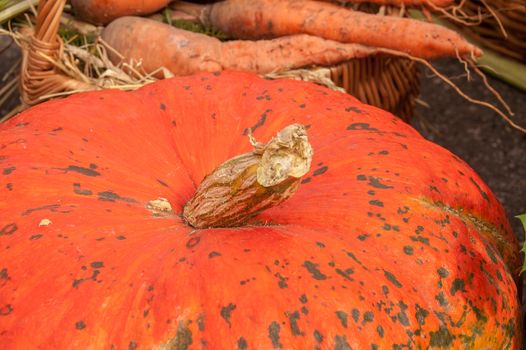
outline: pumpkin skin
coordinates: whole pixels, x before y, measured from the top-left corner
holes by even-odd
[[[421,137],[416,131],[385,111],[362,104],[350,96],[307,83],[291,81],[268,81],[247,73],[225,72],[162,80],[134,92],[106,91],[86,93],[36,106],[0,126],[0,341],[3,349],[447,349],[520,349],[519,306],[514,277],[520,264],[518,245],[500,204],[474,171],[456,156]],[[178,216],[204,176],[225,160],[251,150],[245,130],[251,127],[257,140],[266,141],[291,122],[309,125],[309,138],[314,149],[313,166],[295,195],[288,201],[259,215],[244,227],[193,230]],[[169,199],[173,213],[151,212],[146,203],[159,197]]]

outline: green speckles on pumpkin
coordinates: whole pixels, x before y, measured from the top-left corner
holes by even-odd
[[[205,330],[205,315],[204,313],[200,313],[198,316],[197,321],[198,330],[202,332]]]
[[[163,348],[165,350],[188,350],[191,344],[193,343],[192,334],[185,321],[180,321],[176,332],[176,336],[166,344]]]
[[[110,190],[109,191],[105,191],[101,192],[98,193],[98,199],[102,201],[112,202],[121,201],[129,203],[137,203],[137,200],[133,199],[134,198],[120,196],[120,195]]]
[[[472,310],[474,312],[478,322],[485,323],[487,323],[488,319],[488,318],[484,313],[484,312],[474,305],[473,304],[471,301],[468,301],[468,303]]]
[[[501,329],[503,329],[508,341],[504,342],[508,345],[502,350],[510,349],[513,342],[512,340],[515,336],[515,332],[516,322],[513,318],[506,322],[501,325]]]
[[[48,210],[52,212],[67,213],[70,211],[65,209],[61,210],[60,209],[60,204],[53,204],[49,205],[46,205],[38,207],[31,208],[24,210],[21,214],[22,216],[26,216],[38,211],[41,211]]]
[[[402,215],[403,215],[407,214],[410,210],[411,209],[407,206],[402,206],[404,207],[399,207],[397,210],[397,214]]]
[[[300,314],[297,310],[293,312],[287,312],[286,314],[289,319],[289,322],[292,334],[295,336],[303,336],[306,334],[300,330],[298,323],[299,317],[300,319]]]
[[[433,185],[429,185],[429,188],[430,192],[435,192],[440,193],[440,191],[437,187]]]
[[[221,317],[226,321],[229,326],[230,328],[231,326],[231,322],[230,318],[232,313],[236,308],[236,305],[231,303],[226,306],[221,308],[220,313]]]
[[[243,135],[245,136],[249,134],[249,132],[253,132],[260,127],[263,126],[265,122],[267,117],[267,113],[273,112],[272,111],[272,109],[266,109],[265,112],[263,112],[260,118],[252,127],[248,128],[245,129]]]
[[[386,222],[382,228],[386,231],[389,231],[394,230],[392,231],[400,232],[400,227],[397,225],[392,225],[387,223]]]
[[[319,248],[325,248],[326,246],[324,243],[317,241],[316,244]]]
[[[437,271],[440,277],[441,278],[445,278],[449,275],[449,271],[445,268],[444,267],[440,267]]]
[[[268,330],[268,335],[274,349],[278,349],[282,348],[282,344],[280,342],[280,326],[278,322],[274,321],[269,325]]]
[[[377,189],[392,189],[393,187],[394,186],[387,185],[381,182],[381,179],[377,177],[369,176],[369,180],[368,185]]]
[[[327,279],[327,276],[321,272],[318,268],[318,265],[310,261],[305,261],[303,265],[311,275],[314,279],[319,280],[323,280]]]
[[[244,337],[240,337],[237,342],[237,349],[240,350],[246,350],[248,349],[248,345],[246,339]]]
[[[186,247],[189,249],[191,249],[195,247],[200,243],[201,237],[199,236],[195,236],[188,239],[188,241],[186,243]]]
[[[90,264],[91,267],[95,269],[102,268],[104,267],[104,263],[101,261],[95,261]]]
[[[302,306],[300,310],[301,310],[301,311],[304,315],[308,315],[309,311],[305,306]]]
[[[374,316],[373,312],[369,311],[367,311],[363,314],[362,325],[362,326],[368,323],[370,323],[374,321]]]
[[[384,330],[382,326],[380,325],[378,325],[376,329],[377,332],[380,338],[383,338],[384,336]]]
[[[353,320],[357,323],[359,320],[360,315],[360,311],[358,310],[359,309],[353,308],[351,313]]]
[[[464,280],[460,278],[456,278],[453,282],[451,287],[450,289],[450,293],[453,297],[458,291],[462,292],[466,292],[465,289],[465,282]]]
[[[426,245],[429,245],[429,238],[421,236],[410,236],[410,238],[412,241],[422,243]]]
[[[0,230],[0,236],[5,235],[11,235],[15,232],[16,232],[18,228],[16,224],[17,223],[11,223],[6,225],[1,229]]]
[[[355,254],[349,251],[346,251],[347,256],[349,257],[357,263],[365,270],[367,271],[368,269],[355,255]]]
[[[406,255],[413,255],[414,251],[413,247],[411,246],[405,246],[404,245],[403,250]]]
[[[488,194],[484,191],[482,189],[480,185],[471,177],[470,176],[470,181],[472,182],[479,192],[484,200],[489,203],[489,198]]]
[[[361,241],[365,241],[369,236],[370,238],[370,234],[364,233],[365,234],[361,234],[357,236],[357,239]]]
[[[378,131],[378,129],[371,127],[370,124],[366,123],[354,123],[349,125],[348,125],[346,129],[349,130],[361,130],[374,131]]]
[[[384,295],[388,295],[389,294],[389,290],[388,286],[384,285],[382,287],[382,292]]]
[[[497,279],[502,282],[503,280],[502,274],[501,274],[499,270],[497,270],[496,273]]]
[[[351,282],[355,280],[349,276],[354,273],[354,270],[352,268],[348,268],[344,270],[337,268],[336,267],[335,272],[338,274],[343,277],[347,280]]]
[[[449,215],[446,215],[444,219],[440,220],[434,220],[435,223],[441,227],[445,227],[450,224],[450,220]]]
[[[453,342],[455,337],[451,334],[445,325],[441,325],[438,331],[434,332],[430,332],[430,345],[431,347],[442,348],[447,348],[451,346]]]
[[[208,258],[212,258],[221,256],[221,253],[220,253],[216,251],[213,251],[208,254]]]
[[[283,276],[278,272],[273,275],[277,278],[278,278],[278,287],[281,289],[288,288],[288,284],[287,282],[288,278]]]
[[[334,339],[334,350],[352,350],[352,349],[347,341],[347,340],[346,336],[342,335],[336,335]]]
[[[73,190],[75,194],[86,196],[90,196],[94,193],[92,191],[88,189],[82,188],[80,183],[73,183]]]
[[[439,303],[439,305],[443,307],[448,305],[448,301],[443,292],[439,292],[435,297],[435,298]]]
[[[345,311],[339,310],[337,312],[336,310],[336,315],[339,320],[341,324],[344,328],[347,328],[348,324],[348,315]]]
[[[317,330],[316,329],[313,333],[314,338],[317,343],[321,343],[323,340],[323,335]]]
[[[425,326],[425,320],[426,318],[429,314],[429,312],[421,307],[419,306],[421,305],[417,304],[415,306],[416,311],[415,312],[415,317],[419,325],[423,326],[424,324]]]
[[[55,168],[55,170],[60,170],[64,172],[65,173],[73,172],[90,177],[94,177],[102,175],[97,171],[93,169],[97,169],[96,165],[92,164],[91,163],[89,168],[77,166],[78,165],[71,165],[66,168]]]
[[[150,309],[148,308],[149,309],[144,309],[143,312],[143,316],[144,318],[148,317],[150,313]]]
[[[371,200],[370,202],[369,200],[369,204],[374,206],[383,207],[384,207],[384,203],[382,201],[378,200]]]
[[[313,172],[313,176],[318,176],[323,174],[328,170],[328,166],[323,166],[317,169]]]
[[[2,268],[0,271],[0,282],[1,280],[6,281],[10,279],[10,277],[7,268]],[[3,284],[0,284],[0,286],[3,286]]]
[[[384,270],[384,275],[394,286],[398,288],[402,288],[402,285],[398,280],[394,274],[386,270]]]
[[[15,169],[16,171],[16,167],[12,166],[10,167],[4,168],[2,171],[2,175],[7,175],[11,174]]]
[[[485,245],[485,248],[488,255],[493,263],[496,264],[498,263],[498,261],[494,251],[493,248],[488,245]]]
[[[400,311],[397,315],[397,318],[400,323],[404,326],[408,326],[409,324],[409,319],[406,313],[406,311],[408,307],[403,301],[400,301],[398,304]]]

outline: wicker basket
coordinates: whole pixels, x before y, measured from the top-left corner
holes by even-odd
[[[419,70],[416,64],[406,59],[382,56],[376,56],[362,59],[356,59],[344,64],[332,67],[330,75],[335,84],[342,87],[348,92],[364,102],[389,111],[407,121],[412,114],[419,91],[420,82]],[[45,94],[52,94],[64,91],[82,91],[98,89],[97,87],[64,75],[50,62],[49,57],[57,58],[62,47],[62,41],[57,34],[60,23],[60,19],[66,0],[39,0],[37,23],[29,44],[23,51],[24,57],[22,65],[21,84],[21,93],[23,102],[27,105],[33,105],[42,101],[41,96]]]
[[[405,120],[409,120],[413,113],[417,98],[420,92],[420,71],[416,62],[406,59],[379,55],[350,61],[331,68],[331,78],[335,84],[342,87],[350,94],[356,97],[363,102],[389,111]]]
[[[39,2],[36,27],[26,47],[22,47],[23,56],[20,79],[21,95],[23,103],[29,106],[42,102],[41,96],[69,90],[94,90],[96,87],[80,81],[71,78],[60,73],[57,68],[50,60],[57,59],[60,55],[63,45],[62,39],[58,35],[58,31],[60,23],[60,19],[66,0],[40,0]]]
[[[464,27],[463,30],[468,37],[471,37],[482,45],[504,55],[526,63],[526,0],[485,0],[487,7],[479,0],[467,0],[462,7],[466,14],[475,17],[480,13],[484,16],[482,23],[477,26]],[[507,38],[503,32],[501,25],[505,30]],[[498,22],[495,17],[498,16]]]

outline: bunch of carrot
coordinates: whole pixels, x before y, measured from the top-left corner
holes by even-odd
[[[443,56],[474,57],[481,55],[480,50],[466,41],[456,32],[434,24],[403,17],[370,14],[334,4],[329,0],[226,0],[206,5],[176,1],[169,5],[172,9],[192,16],[204,25],[215,28],[236,40],[224,41],[199,33],[192,33],[151,19],[121,15],[146,14],[166,5],[170,0],[102,0],[73,0],[73,6],[86,18],[96,18],[95,22],[102,23],[117,16],[103,31],[103,39],[123,56],[113,55],[112,60],[142,60],[145,71],[153,71],[163,65],[175,74],[182,75],[204,70],[238,69],[262,73],[281,71],[311,65],[331,65],[354,58],[374,54],[381,50],[387,50],[425,59]],[[372,3],[436,8],[450,6],[453,0],[367,0]],[[366,0],[333,0],[339,2],[353,2],[360,3]]]

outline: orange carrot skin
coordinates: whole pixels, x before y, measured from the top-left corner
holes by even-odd
[[[153,13],[165,7],[171,0],[72,0],[71,2],[77,16],[88,22],[99,25],[104,25],[119,17],[133,15],[144,15]]]
[[[364,57],[377,51],[360,45],[340,43],[308,35],[297,35],[279,38],[273,40],[245,41],[236,40],[223,43],[217,39],[203,34],[186,31],[149,19],[137,17],[122,17],[107,25],[101,37],[127,60],[142,61],[141,68],[150,73],[161,67],[165,67],[177,75],[188,75],[201,71],[243,70],[262,74],[313,65],[330,65],[357,57]],[[110,59],[115,63],[119,62],[120,58],[110,53]]]
[[[202,7],[200,17],[202,22],[215,27],[233,37],[244,39],[269,38],[304,33],[346,43],[357,43],[369,46],[385,48],[404,52],[417,57],[429,59],[444,56],[480,56],[481,52],[478,48],[470,44],[454,31],[434,24],[407,18],[369,14],[344,8],[330,3],[308,0],[227,0]]]
[[[254,41],[236,40],[223,43],[223,69],[251,71],[262,74],[282,71],[314,65],[330,66],[354,58],[365,57],[377,53],[374,49],[357,44],[346,44],[304,34],[299,34],[277,38],[272,40],[260,40]]]
[[[337,0],[337,2],[348,3],[372,3],[380,5],[405,6],[411,6],[418,7],[429,6],[443,8],[450,6],[454,4],[454,0]]]

